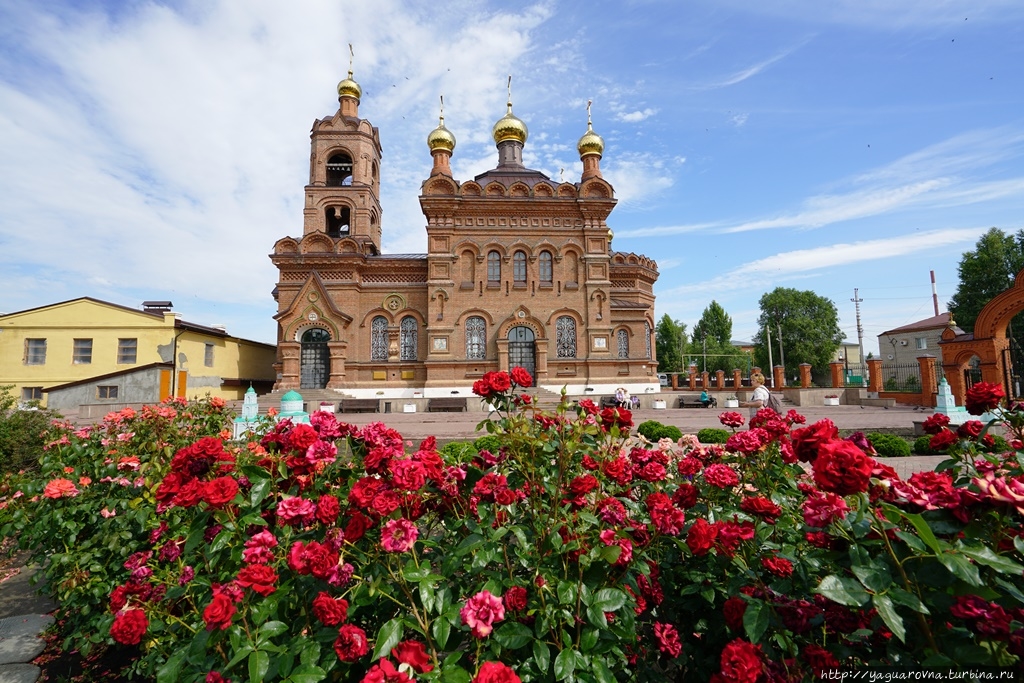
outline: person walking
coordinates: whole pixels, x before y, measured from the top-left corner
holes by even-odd
[[[768,404],[769,396],[769,392],[765,386],[765,377],[760,371],[752,374],[750,378],[753,391],[751,396],[751,400],[739,403],[741,407],[749,407],[749,416],[754,417],[759,410]]]

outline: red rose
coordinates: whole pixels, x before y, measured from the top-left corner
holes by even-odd
[[[278,578],[276,573],[269,565],[255,564],[245,566],[240,572],[236,580],[237,584],[243,587],[250,587],[255,592],[265,597],[275,592],[276,588],[275,584]]]
[[[820,678],[823,670],[831,669],[839,667],[839,661],[831,652],[816,644],[810,643],[804,647],[802,655],[803,660],[816,678]]]
[[[521,679],[515,674],[514,670],[500,662],[487,661],[482,664],[478,673],[471,683],[521,683]]]
[[[511,381],[515,384],[523,388],[529,388],[532,384],[533,380],[528,371],[521,367],[513,367],[510,373]]]
[[[934,413],[923,422],[923,429],[925,433],[935,435],[950,423],[950,418],[946,415],[942,413]]]
[[[605,475],[610,479],[621,485],[627,485],[632,479],[632,465],[628,459],[620,456],[614,459],[606,460],[601,467]]]
[[[953,432],[946,428],[944,428],[930,438],[929,443],[929,449],[939,452],[946,450],[959,441],[959,437]]]
[[[237,610],[233,601],[223,592],[215,591],[212,600],[206,607],[203,612],[203,619],[206,625],[206,630],[211,631],[216,629],[225,630],[231,625],[231,621],[233,616]]]
[[[599,486],[597,478],[589,474],[576,477],[569,483],[569,492],[575,497],[577,497],[585,495]]]
[[[319,435],[313,427],[309,425],[300,423],[294,426],[290,432],[286,435],[286,449],[302,454],[305,454],[309,447],[319,440]]]
[[[705,468],[703,473],[704,479],[710,485],[723,489],[730,488],[739,484],[740,480],[736,471],[728,465],[724,464],[713,464]]]
[[[609,430],[613,427],[617,427],[621,430],[633,427],[632,414],[629,410],[618,408],[607,408],[600,412],[600,417],[602,425],[605,430]]]
[[[969,420],[959,426],[956,433],[960,438],[967,439],[975,439],[982,433],[983,425],[979,420]]]
[[[366,634],[362,629],[357,626],[350,624],[345,624],[340,627],[338,636],[334,643],[334,648],[340,660],[346,662],[354,662],[366,655],[369,650],[369,646]]]
[[[431,664],[424,645],[421,642],[409,640],[400,642],[392,649],[391,654],[398,662],[409,665],[418,673],[427,673],[433,670],[433,665]]]
[[[684,483],[679,485],[672,497],[673,504],[682,509],[688,509],[696,505],[698,494],[698,489],[691,484]]]
[[[344,536],[347,541],[354,542],[362,538],[367,530],[374,526],[373,522],[369,517],[357,511],[352,513],[344,531]]]
[[[660,651],[673,657],[677,657],[681,654],[682,648],[682,644],[679,638],[678,632],[673,625],[659,622],[654,622],[654,636]]]
[[[475,381],[472,386],[473,393],[485,399],[488,399],[492,397],[493,393],[489,384],[483,379]]]
[[[721,656],[721,669],[720,674],[726,683],[755,683],[763,671],[760,647],[741,639],[735,639],[724,647]]]
[[[503,601],[506,608],[510,611],[522,611],[526,609],[527,603],[527,590],[521,586],[513,586],[508,589],[503,596]]]
[[[742,631],[743,627],[743,617],[747,608],[747,604],[745,600],[738,596],[733,596],[726,600],[722,608],[723,616],[728,628],[735,631]]]
[[[140,609],[129,609],[118,614],[111,625],[110,634],[116,642],[126,645],[138,645],[146,631],[148,627],[148,619],[144,611]]]
[[[218,672],[210,671],[205,678],[205,683],[231,683],[230,679],[225,678]]]
[[[826,418],[804,428],[793,430],[790,435],[794,452],[799,460],[805,462],[812,462],[818,455],[819,446],[824,443],[838,438],[838,429],[832,421]]]
[[[325,592],[320,592],[317,597],[313,600],[312,606],[313,616],[326,626],[334,626],[344,622],[347,618],[348,604],[346,600],[339,598],[335,599]]]
[[[771,573],[781,578],[786,578],[792,575],[794,569],[792,563],[788,560],[784,558],[776,556],[761,558],[761,564]]]
[[[863,492],[867,490],[871,474],[875,464],[863,451],[850,442],[841,440],[835,440],[819,445],[818,456],[813,462],[813,479],[822,490],[834,492],[842,496]]]
[[[204,501],[212,508],[218,508],[222,507],[234,499],[239,489],[238,483],[233,477],[227,476],[223,476],[204,483],[202,486],[202,496]]]
[[[183,484],[174,499],[172,504],[186,508],[195,506],[202,500],[203,494],[203,486],[199,479],[191,479]]]
[[[702,518],[698,518],[691,526],[688,532],[686,541],[689,548],[694,555],[704,555],[710,550],[718,533],[718,529]]]
[[[310,573],[317,578],[326,579],[330,576],[333,570],[337,567],[339,560],[339,553],[328,546],[315,541],[311,541],[305,545],[303,560],[308,567]]]
[[[728,411],[720,414],[719,417],[720,422],[725,426],[733,428],[737,428],[743,425],[745,421],[744,417],[739,412]]]
[[[508,390],[511,386],[511,380],[507,372],[502,371],[492,372],[485,373],[482,379],[490,389],[491,393],[502,393]]]
[[[749,496],[743,498],[740,505],[740,509],[751,514],[763,518],[768,524],[774,524],[777,519],[781,514],[782,508],[766,497],[760,496]]]
[[[973,415],[980,415],[997,407],[1002,399],[1005,395],[1002,386],[996,383],[980,382],[976,382],[967,392],[965,402],[966,411]]]
[[[316,505],[316,519],[321,523],[325,525],[330,525],[334,523],[340,513],[340,505],[337,498],[329,494],[325,494],[320,497]]]

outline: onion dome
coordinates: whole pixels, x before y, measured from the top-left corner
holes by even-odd
[[[456,139],[452,132],[444,126],[444,117],[442,113],[439,118],[439,125],[427,136],[427,144],[432,154],[434,151],[443,150],[452,153],[456,145]]]
[[[353,79],[353,72],[349,70],[347,78],[339,82],[337,87],[338,97],[352,97],[360,101],[362,93],[361,88]]]
[[[578,151],[581,157],[594,154],[599,155],[603,155],[604,147],[604,142],[601,136],[600,136],[593,131],[592,125],[588,120],[588,127],[587,131],[579,140],[577,146]]]
[[[528,129],[525,123],[513,114],[512,109],[512,103],[510,99],[507,103],[507,113],[494,124],[492,131],[493,138],[496,144],[509,140],[516,141],[524,145],[528,137]]]

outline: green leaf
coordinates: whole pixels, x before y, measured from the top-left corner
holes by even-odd
[[[575,604],[576,600],[576,586],[566,581],[559,581],[557,588],[557,595],[560,604],[567,605]]]
[[[923,614],[931,614],[927,608],[916,595],[898,587],[894,586],[888,592],[888,596],[896,603],[903,605]]]
[[[253,651],[249,656],[248,661],[249,679],[249,683],[262,683],[263,680],[269,668],[269,656],[267,652],[261,651]]]
[[[421,581],[419,584],[419,592],[421,603],[426,611],[432,611],[435,603],[435,593],[432,581]]]
[[[236,650],[235,655],[225,668],[228,671],[254,651],[251,645],[246,644],[235,648]]]
[[[449,637],[451,628],[451,623],[445,617],[439,617],[433,621],[431,629],[434,640],[439,648],[444,649]]]
[[[919,536],[930,549],[937,554],[941,553],[942,549],[937,539],[928,524],[920,514],[913,514],[901,512],[902,516],[910,522],[914,526],[917,531]]]
[[[906,634],[905,626],[902,618],[896,611],[893,603],[887,595],[881,594],[876,594],[872,596],[872,603],[887,626],[901,642],[905,642]]]
[[[1024,571],[1024,566],[1006,557],[998,555],[988,547],[984,546],[964,546],[959,549],[963,554],[973,559],[977,562],[990,567],[1001,573],[1013,574],[1019,577]]]
[[[605,588],[598,591],[594,596],[590,604],[594,607],[598,608],[605,612],[614,612],[622,607],[627,602],[627,597],[624,592],[613,588]]]
[[[260,639],[268,639],[281,634],[288,630],[288,626],[284,623],[280,621],[269,621],[259,626],[258,634]]]
[[[833,574],[823,578],[819,585],[812,591],[821,594],[838,603],[849,606],[858,607],[868,602],[870,596],[858,583],[850,579],[837,576]]]
[[[175,683],[178,679],[181,666],[187,653],[183,648],[174,653],[157,672],[156,683]]]
[[[752,643],[757,644],[768,627],[769,621],[769,609],[760,601],[748,603],[743,618],[743,625],[748,638]]]
[[[923,542],[917,536],[901,530],[895,532],[897,537],[904,541],[909,546],[920,553],[924,553],[928,550]]]
[[[317,683],[325,679],[327,676],[326,672],[318,666],[303,665],[291,673],[287,680],[292,683]]]
[[[869,566],[852,566],[851,571],[865,588],[875,593],[884,593],[892,584],[891,576],[885,568],[880,568]]]
[[[383,657],[388,656],[391,650],[402,638],[404,631],[403,624],[401,618],[395,618],[385,624],[379,631],[375,650],[371,660],[375,661]]]
[[[585,628],[580,639],[580,648],[582,652],[590,652],[597,644],[599,637],[599,631],[595,628]]]
[[[513,650],[523,647],[533,639],[533,633],[531,629],[523,624],[516,622],[508,621],[494,632],[494,636],[496,640],[502,647]]]
[[[250,506],[255,508],[260,505],[268,493],[273,483],[272,479],[268,477],[256,481],[251,486],[249,500]],[[250,469],[262,470],[262,468],[255,467]]]
[[[572,676],[575,670],[575,651],[569,648],[565,648],[556,656],[554,664],[554,672],[556,680],[564,680]]]
[[[532,648],[533,652],[534,661],[543,678],[550,667],[551,662],[550,657],[550,649],[547,644],[540,640],[534,640]]]
[[[949,552],[941,552],[935,557],[955,576],[973,586],[981,586],[982,584],[978,568],[966,557],[962,555]]]
[[[615,683],[616,680],[613,674],[603,660],[595,658],[591,665],[593,673],[599,683]]]
[[[607,618],[604,611],[594,606],[591,606],[587,608],[586,612],[588,620],[592,625],[602,628],[607,628],[608,625]]]
[[[319,660],[321,648],[319,643],[314,640],[306,640],[300,655],[300,662],[302,666],[313,667]]]

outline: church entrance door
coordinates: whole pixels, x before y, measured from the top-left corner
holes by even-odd
[[[535,334],[531,328],[524,326],[515,326],[508,333],[509,347],[509,369],[516,367],[523,367],[532,377],[536,378],[535,345]]]
[[[329,376],[330,366],[330,358],[328,346],[330,336],[327,331],[319,328],[312,328],[303,333],[301,338],[300,373],[300,388],[307,389],[321,389],[326,387]]]

